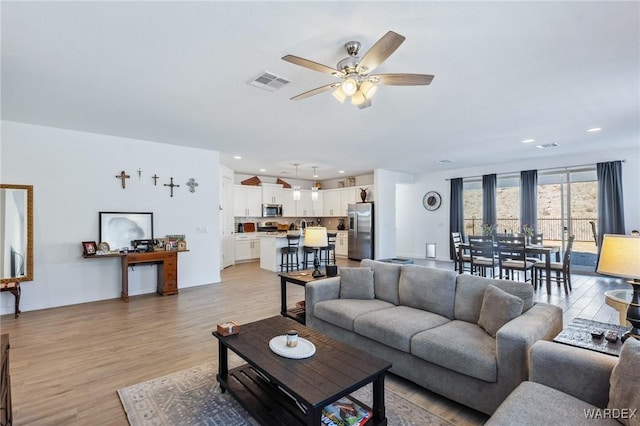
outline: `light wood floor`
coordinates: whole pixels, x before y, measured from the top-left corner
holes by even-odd
[[[117,395],[117,389],[217,359],[217,340],[210,335],[217,323],[232,320],[244,323],[279,314],[279,281],[277,274],[261,270],[257,262],[231,266],[222,272],[222,283],[184,289],[176,296],[161,297],[155,294],[132,297],[129,304],[117,299],[37,311],[25,312],[16,320],[11,314],[0,317],[1,332],[10,334],[14,425],[126,425],[127,421]],[[563,307],[565,324],[576,316],[617,323],[618,313],[604,303],[603,291],[615,288],[628,288],[624,281],[585,275],[574,275],[574,291],[567,297],[560,288],[553,287],[551,295],[539,290],[536,296],[539,301],[552,303]],[[390,374],[386,383],[415,403],[456,424],[465,425],[483,424],[487,416],[441,397]],[[290,286],[288,297],[290,305],[304,296],[302,287]],[[422,261],[418,263],[451,269],[451,265],[443,262]],[[339,260],[338,265],[357,264],[344,260]]]

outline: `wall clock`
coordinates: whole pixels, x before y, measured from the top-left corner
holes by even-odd
[[[439,193],[434,191],[429,191],[424,195],[423,200],[423,205],[425,209],[432,211],[436,210],[440,207],[441,203],[441,197]]]

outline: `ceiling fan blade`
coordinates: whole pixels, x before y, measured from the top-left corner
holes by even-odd
[[[289,62],[312,70],[325,73],[331,74],[333,75],[340,74],[340,72],[334,68],[309,60],[297,56],[291,55],[287,55],[281,58]]]
[[[341,82],[338,82],[319,87],[303,93],[293,97],[289,100],[299,100],[307,98],[323,92],[328,91],[336,87],[340,86]]]
[[[381,74],[369,76],[372,81],[378,80],[378,84],[388,85],[407,86],[426,85],[430,84],[434,77],[433,75],[417,74],[396,73],[394,74]]]
[[[357,72],[364,72],[365,74],[373,70],[390,56],[404,41],[405,37],[392,31],[389,31],[371,47],[367,53],[362,58],[356,69]]]

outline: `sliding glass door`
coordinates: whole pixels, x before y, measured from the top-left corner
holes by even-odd
[[[575,264],[595,266],[595,255],[597,251],[595,240],[597,217],[597,179],[595,167],[581,169],[538,173],[538,231],[543,233],[545,244],[560,244],[564,252],[569,235],[575,235],[573,251]]]

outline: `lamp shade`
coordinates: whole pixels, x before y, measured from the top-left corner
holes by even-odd
[[[328,243],[327,231],[325,227],[307,227],[305,231],[304,240],[304,245],[308,247],[312,247],[316,248],[323,247],[327,247]]]
[[[640,279],[640,237],[636,236],[624,235],[604,234],[603,239],[600,256],[597,269],[597,273],[631,279]]]

